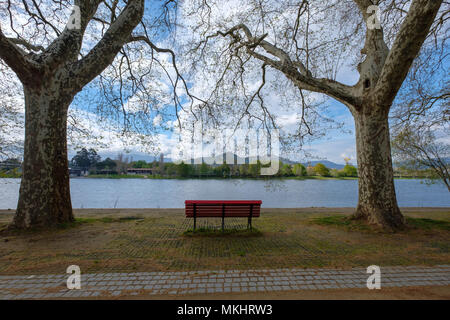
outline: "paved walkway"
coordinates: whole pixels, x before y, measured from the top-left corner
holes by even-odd
[[[366,288],[366,283],[369,276],[364,268],[356,268],[349,270],[327,269],[293,269],[206,271],[178,272],[150,272],[126,273],[81,274],[81,289],[68,290],[66,283],[68,275],[0,276],[0,299],[36,299],[81,298],[97,297],[112,298],[120,296],[145,295],[179,295],[221,293],[232,292],[266,292],[294,290],[340,289],[347,288]],[[381,287],[436,286],[450,286],[450,264],[432,267],[381,267]]]

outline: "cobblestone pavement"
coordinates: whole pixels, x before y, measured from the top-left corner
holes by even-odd
[[[81,289],[68,290],[66,282],[69,275],[56,275],[0,276],[0,299],[34,299],[87,298],[91,297],[112,298],[120,296],[145,295],[178,295],[243,292],[267,292],[293,290],[339,289],[348,288],[366,288],[366,283],[369,276],[364,268],[356,268],[348,270],[328,269],[287,269],[241,270],[192,271],[188,272],[158,272],[81,274]],[[381,287],[436,286],[450,286],[450,265],[442,265],[433,267],[381,267]]]

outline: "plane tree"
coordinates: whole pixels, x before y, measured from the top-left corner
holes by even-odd
[[[392,105],[411,67],[422,48],[426,47],[440,55],[445,48],[449,4],[439,0],[393,0],[379,1],[373,0],[315,1],[301,0],[261,1],[245,0],[226,3],[211,0],[197,1],[185,1],[182,15],[189,31],[184,42],[185,56],[191,63],[192,74],[205,79],[199,91],[206,92],[207,103],[199,107],[199,112],[216,117],[232,118],[233,113],[237,122],[252,121],[264,127],[281,127],[272,104],[282,108],[283,103],[273,97],[277,95],[283,96],[290,90],[292,99],[286,108],[299,111],[299,139],[311,132],[308,115],[316,115],[319,109],[313,109],[309,102],[314,101],[311,97],[324,96],[342,103],[353,116],[355,127],[359,190],[357,207],[353,217],[388,230],[396,230],[404,227],[405,220],[398,206],[393,177],[389,123],[389,114]]]
[[[177,89],[183,81],[177,70],[173,51],[159,46],[170,32],[176,1],[112,0],[76,0],[72,1],[20,0],[0,1],[0,63],[2,67],[2,83],[19,79],[24,101],[25,129],[23,160],[23,171],[17,208],[12,226],[17,228],[48,227],[73,220],[69,181],[67,139],[69,107],[77,95],[92,82],[97,84],[86,92],[87,97],[102,97],[105,114],[122,122],[122,130],[143,128],[145,122],[131,121],[139,117],[144,120],[152,119],[152,106],[165,104],[168,100],[158,101],[159,97],[170,95],[175,108],[179,107]],[[160,73],[166,76],[166,82],[158,81]],[[159,68],[156,78],[154,68]]]
[[[392,125],[391,130],[394,160],[411,170],[426,170],[431,183],[441,181],[450,192],[450,145],[449,141],[450,129],[450,79],[439,76],[449,71],[444,68],[437,67],[438,64],[425,53],[420,56],[420,65],[428,72],[415,72],[417,67],[413,67],[406,84],[405,88],[399,96],[390,115]]]

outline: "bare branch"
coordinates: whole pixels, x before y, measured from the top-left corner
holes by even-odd
[[[69,61],[73,61],[77,59],[81,46],[84,33],[88,24],[97,10],[98,6],[103,0],[83,1],[78,0],[74,2],[80,9],[80,28],[72,28],[66,27],[62,33],[59,33],[58,37],[50,44],[40,56],[40,61],[48,65],[52,69],[56,68],[62,63]]]
[[[21,45],[23,46],[30,51],[34,51],[36,52],[43,51],[46,49],[43,47],[38,45],[34,45],[29,43],[25,40],[20,38],[8,38],[8,40],[17,45]]]
[[[243,24],[239,24],[225,32],[219,31],[212,35],[208,36],[208,38],[214,37],[219,35],[224,37],[231,36],[237,42],[241,42],[246,48],[248,53],[254,57],[262,61],[266,64],[284,73],[289,79],[293,80],[297,88],[326,94],[342,102],[348,106],[356,104],[356,98],[353,94],[354,89],[351,87],[330,79],[324,78],[314,78],[309,70],[307,70],[303,63],[296,61],[292,61],[288,53],[265,40],[266,35],[259,37],[254,37],[248,27]],[[275,60],[255,51],[257,47],[263,48],[266,52],[280,60]],[[246,36],[247,42],[244,43],[237,31],[242,30]]]
[[[380,76],[375,88],[374,93],[378,98],[377,104],[381,105],[390,106],[402,84],[410,68],[413,61],[419,52],[421,47],[429,32],[431,26],[436,16],[442,2],[442,0],[414,0],[396,38],[394,43],[387,57]]]
[[[4,35],[0,26],[0,58],[4,60],[9,67],[15,72],[24,85],[32,86],[37,85],[36,80],[36,76],[40,71],[39,65],[25,55],[25,52],[21,49],[12,41]]]
[[[72,68],[76,88],[79,90],[93,79],[109,65],[112,63],[117,54],[128,40],[131,33],[141,20],[144,12],[144,0],[130,0],[117,19],[113,22],[97,45],[83,58],[75,63]]]

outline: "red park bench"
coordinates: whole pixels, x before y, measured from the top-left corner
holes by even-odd
[[[194,218],[194,231],[196,228],[196,219],[204,217],[222,218],[222,232],[224,229],[224,221],[225,217],[248,217],[248,228],[252,228],[252,217],[260,217],[260,211],[262,200],[191,200],[185,200],[185,213],[187,218]]]

